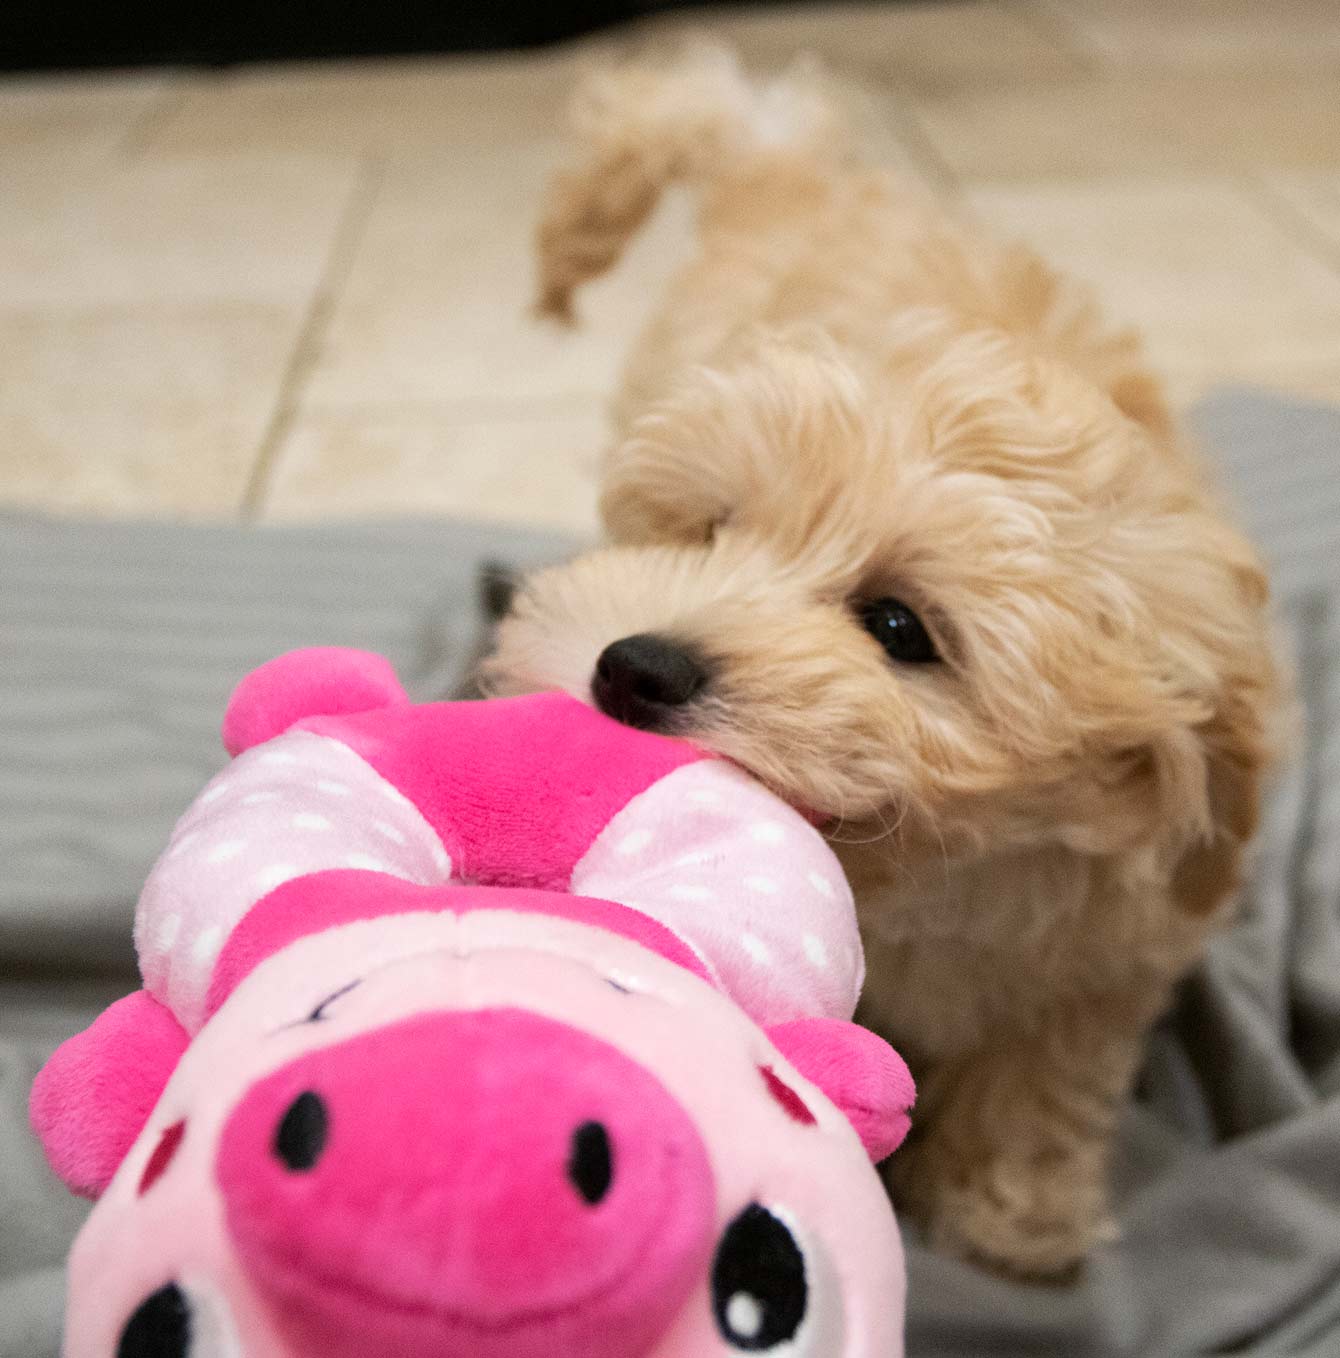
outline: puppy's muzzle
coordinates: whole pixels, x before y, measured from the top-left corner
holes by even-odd
[[[597,661],[590,688],[598,709],[626,724],[643,730],[660,731],[671,729],[685,705],[701,692],[710,677],[707,661],[688,644],[653,634],[638,634],[618,640],[604,649]]]

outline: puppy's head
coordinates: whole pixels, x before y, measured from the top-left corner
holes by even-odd
[[[560,686],[632,723],[687,736],[740,763],[786,798],[843,825],[940,852],[1059,842],[1084,852],[1117,852],[1147,836],[1179,849],[1229,823],[1232,836],[1249,830],[1255,773],[1264,753],[1261,716],[1271,677],[1262,631],[1263,581],[1251,549],[1205,502],[1195,467],[1079,378],[989,332],[916,345],[875,380],[802,335],[756,343],[729,368],[695,373],[635,424],[609,462],[602,508],[615,545],[534,577],[519,596],[486,673],[495,692]]]

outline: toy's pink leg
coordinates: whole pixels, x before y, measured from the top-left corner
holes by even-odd
[[[699,953],[730,996],[758,1023],[771,1024],[802,1017],[852,1018],[863,978],[862,952],[851,894],[839,865],[819,833],[805,819],[735,767],[715,759],[680,768],[628,804],[598,838],[572,874],[572,890],[633,905],[674,931]]]
[[[167,849],[155,865],[141,894],[136,919],[136,941],[145,988],[167,1004],[192,1033],[203,1019],[204,1001],[216,957],[232,930],[258,900],[289,879],[329,869],[354,868],[383,872],[424,885],[446,882],[452,874],[452,854],[412,805],[345,745],[298,729],[241,754],[208,785],[178,824]]]
[[[101,1195],[139,1134],[188,1043],[187,1035],[168,1009],[142,989],[110,1005],[91,1026],[61,1045],[35,1078],[30,1097],[30,1122],[54,1171],[74,1193],[93,1198]]]

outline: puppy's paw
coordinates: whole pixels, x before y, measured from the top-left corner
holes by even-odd
[[[1003,1157],[968,1164],[938,1152],[935,1146],[924,1144],[901,1152],[894,1160],[894,1191],[897,1204],[920,1223],[932,1248],[1018,1280],[1060,1286],[1077,1282],[1086,1256],[1094,1245],[1115,1237],[1117,1227],[1108,1214],[1101,1172],[1081,1164],[1056,1161],[1034,1163]]]

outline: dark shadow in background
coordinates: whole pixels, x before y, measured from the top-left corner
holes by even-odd
[[[658,11],[683,7],[672,0],[414,0],[195,0],[0,0],[0,70],[178,64],[224,65],[237,62],[408,53],[456,52],[540,46]]]

